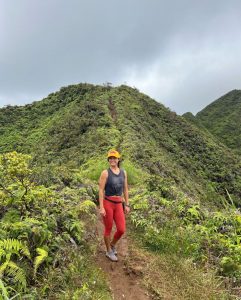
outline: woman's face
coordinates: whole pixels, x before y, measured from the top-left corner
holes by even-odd
[[[110,166],[113,166],[114,167],[118,165],[118,163],[119,159],[115,157],[111,157],[113,156],[109,157],[108,159]]]

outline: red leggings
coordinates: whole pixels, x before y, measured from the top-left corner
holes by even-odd
[[[122,203],[113,203],[107,200],[104,200],[104,207],[106,212],[106,216],[102,218],[105,226],[104,236],[110,236],[113,224],[113,220],[114,220],[116,225],[116,229],[117,229],[114,235],[114,239],[118,240],[124,233],[126,228],[125,223],[125,217],[122,205]]]

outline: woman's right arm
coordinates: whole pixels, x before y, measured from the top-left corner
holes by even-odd
[[[108,175],[108,174],[107,170],[103,170],[99,179],[99,196],[100,210],[100,214],[103,216],[107,215],[106,214],[103,203],[104,197],[104,190],[106,182]]]

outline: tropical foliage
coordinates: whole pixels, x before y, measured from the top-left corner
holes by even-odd
[[[34,170],[30,169],[29,164],[30,156],[13,152],[0,155],[0,176],[1,180],[0,193],[1,197],[0,208],[1,215],[0,224],[0,272],[2,296],[6,299],[17,294],[22,295],[35,290],[40,278],[48,276],[46,272],[55,266],[63,264],[62,257],[60,253],[62,247],[64,249],[74,244],[76,253],[80,258],[81,256],[78,252],[82,253],[88,249],[86,242],[87,240],[85,228],[91,220],[95,221],[95,204],[91,201],[93,196],[83,187],[77,190],[69,187],[63,188],[57,192],[54,187],[47,188],[33,181]],[[90,285],[87,280],[83,285],[82,289],[85,290],[86,285]],[[42,290],[42,296],[46,297],[48,292]]]
[[[196,121],[192,124],[137,90],[124,85],[114,88],[110,86],[96,86],[88,84],[80,84],[62,88],[41,101],[20,107],[11,105],[0,110],[0,289],[3,299],[30,295],[34,299],[111,299],[110,292],[101,272],[92,261],[97,245],[95,229],[96,214],[94,202],[98,196],[97,182],[101,171],[107,167],[106,153],[111,147],[120,150],[122,154],[122,167],[127,170],[131,191],[132,212],[130,216],[135,234],[143,243],[144,247],[158,255],[166,253],[179,258],[180,262],[187,258],[198,268],[214,269],[217,275],[230,281],[231,286],[235,288],[240,284],[241,272],[240,248],[241,228],[241,216],[239,211],[241,192],[241,160]]]
[[[152,185],[147,184],[146,188],[133,190],[131,200],[132,206],[134,210],[131,215],[131,219],[136,228],[142,233],[142,238],[145,243],[151,250],[163,253],[169,253],[177,254],[181,257],[191,258],[194,263],[207,266],[213,265],[216,269],[218,274],[224,276],[235,276],[238,286],[241,282],[241,250],[240,246],[241,236],[241,214],[234,204],[223,199],[223,207],[218,210],[211,210],[204,206],[199,202],[193,202],[184,194],[176,191],[176,189],[166,182],[160,179],[159,184],[154,189]],[[156,178],[151,177],[149,180],[156,182]]]
[[[234,151],[239,154],[241,153],[241,120],[240,116],[241,112],[241,90],[233,90],[210,104],[202,110],[197,113],[196,117],[192,116],[189,114],[185,114],[185,118],[206,129],[210,131],[220,141],[225,144],[229,147]]]

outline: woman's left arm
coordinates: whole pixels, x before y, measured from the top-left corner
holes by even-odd
[[[124,191],[125,207],[125,212],[128,213],[129,213],[130,209],[129,204],[129,196],[128,187],[127,172],[125,171],[124,170],[125,174],[125,178],[124,187]]]

